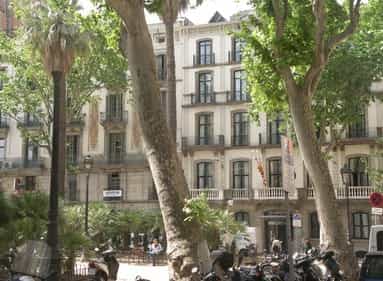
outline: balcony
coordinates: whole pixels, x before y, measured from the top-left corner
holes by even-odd
[[[224,135],[215,135],[217,136],[212,136],[200,137],[196,136],[188,137],[182,137],[182,149],[184,150],[193,149],[197,150],[210,149],[214,149],[214,147],[219,148],[217,147],[221,147],[223,148],[225,144]]]
[[[383,137],[383,127],[367,127],[365,128],[348,128],[347,132],[346,130],[345,138],[348,139],[355,139],[368,138],[372,138]]]
[[[258,141],[259,145],[278,146],[282,145],[281,144],[281,140],[282,134],[278,133],[272,133],[274,134],[266,133],[259,133],[258,136]]]
[[[375,191],[374,187],[372,186],[350,186],[348,195],[349,199],[356,200],[364,199],[365,200],[369,199],[370,194]],[[347,199],[347,192],[346,187],[341,186],[343,187],[337,187],[336,190],[336,198],[339,199]],[[308,190],[308,199],[314,199],[315,197],[315,193],[314,189],[310,188]]]
[[[257,200],[285,200],[285,191],[283,188],[279,187],[270,187],[266,188],[260,189],[255,189],[254,192],[254,199]],[[297,195],[296,191],[292,192],[289,192],[288,197],[288,198],[292,200],[296,200],[297,199]]]
[[[246,92],[236,91],[229,91],[231,92],[227,92],[226,102],[229,103],[246,103],[251,102],[251,97]]]
[[[103,200],[106,201],[121,201],[123,198],[122,190],[120,189],[107,189],[103,191]]]
[[[165,81],[167,78],[167,73],[166,68],[162,69],[157,69],[157,79],[160,81]]]
[[[254,198],[254,194],[252,189],[241,189],[237,188],[239,189],[230,189],[224,190],[224,193],[225,199],[240,200],[249,200]]]
[[[194,67],[208,65],[214,65],[215,63],[215,53],[210,53],[212,54],[200,55],[193,55],[193,65]]]
[[[25,169],[36,168],[41,169],[39,168],[44,168],[44,161],[43,159],[31,160],[27,160],[20,158],[10,158],[8,159],[0,160],[0,170],[4,170],[21,169]]]
[[[190,189],[189,192],[191,198],[196,198],[202,195],[203,194],[206,196],[209,201],[214,200],[222,200],[224,199],[223,194],[223,190],[213,189]]]
[[[246,103],[251,102],[251,97],[245,93],[237,91],[221,91],[217,92],[213,92],[206,94],[195,93],[185,94],[183,98],[183,107],[194,106],[213,105],[217,105],[231,103]]]
[[[99,157],[96,156],[94,160],[96,166],[100,166],[106,168],[111,165],[115,165],[136,166],[143,166],[147,164],[146,156],[144,154],[136,153],[125,153],[121,154],[109,155],[107,157],[102,155]]]
[[[128,121],[128,111],[121,111],[116,112],[100,112],[100,121],[101,125],[106,126],[113,126],[111,127],[117,126],[119,125],[124,127]]]
[[[249,135],[239,135],[235,136],[232,136],[231,139],[231,145],[234,146],[248,146],[249,144]]]
[[[234,52],[230,51],[228,51],[228,63],[231,64],[241,64],[242,60],[241,61],[242,56],[241,55],[241,51]]]
[[[26,119],[25,117],[25,119],[19,122],[18,125],[22,127],[32,129],[36,129],[40,128],[42,124],[40,120],[36,119]]]
[[[67,115],[67,127],[84,127],[85,123],[85,114],[82,114],[78,115],[68,117]]]

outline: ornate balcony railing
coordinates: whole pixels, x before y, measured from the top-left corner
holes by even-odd
[[[207,197],[208,200],[223,200],[223,190],[213,189],[191,189],[189,190],[191,198],[196,198],[203,194]]]
[[[100,112],[100,119],[101,123],[112,122],[117,122],[124,123],[128,122],[128,111],[119,111],[117,112]]]
[[[225,190],[225,198],[229,198],[233,200],[248,200],[253,198],[253,190],[251,189],[233,189],[235,188],[231,189]]]
[[[374,187],[372,186],[350,186],[348,192],[348,198],[351,199],[368,199],[371,193],[375,191]],[[347,191],[346,187],[342,186],[343,187],[337,187],[336,190],[336,198],[339,199],[347,199]],[[315,193],[314,189],[310,188],[308,190],[308,199],[314,199],[315,197]]]

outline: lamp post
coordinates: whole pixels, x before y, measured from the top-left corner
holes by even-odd
[[[88,236],[88,218],[89,200],[89,183],[90,171],[92,167],[93,163],[93,160],[91,156],[89,155],[87,155],[84,159],[84,166],[87,171],[86,184],[86,192],[85,211],[85,232]]]
[[[346,203],[347,221],[348,241],[351,245],[351,229],[350,210],[349,190],[351,180],[351,176],[353,173],[352,169],[350,168],[345,164],[341,169],[340,171],[342,176],[342,181],[345,187],[346,195]]]

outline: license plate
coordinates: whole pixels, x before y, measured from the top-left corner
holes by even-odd
[[[94,268],[89,268],[88,270],[88,274],[91,275],[95,275],[96,273],[96,269]]]

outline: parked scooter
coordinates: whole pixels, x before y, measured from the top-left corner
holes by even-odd
[[[89,266],[89,270],[88,274],[93,277],[95,281],[100,281],[117,280],[117,275],[119,267],[119,263],[116,258],[116,253],[113,249],[109,249],[100,253],[101,257],[95,260],[91,260],[88,265]],[[100,249],[96,248],[95,250],[97,254]]]

